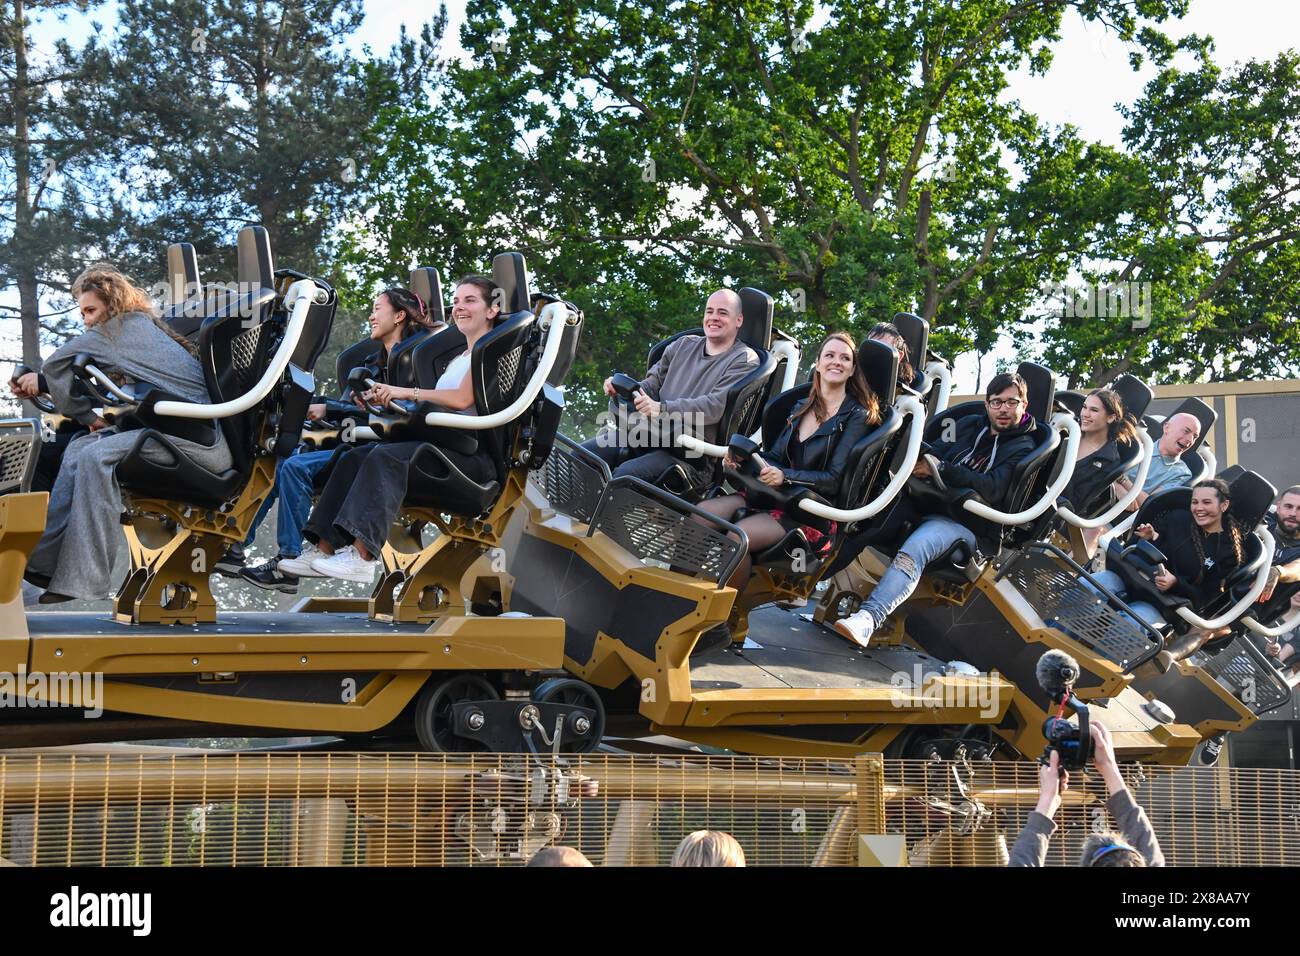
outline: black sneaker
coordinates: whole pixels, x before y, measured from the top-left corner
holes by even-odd
[[[245,555],[242,546],[236,545],[228,549],[213,567],[213,571],[226,577],[239,577],[245,568]]]
[[[240,578],[261,588],[288,594],[297,594],[299,586],[299,576],[287,574],[279,570],[277,558],[251,568],[245,567],[238,573]]]
[[[1200,763],[1207,766],[1211,766],[1217,763],[1224,743],[1224,735],[1218,734],[1205,740],[1200,753]]]

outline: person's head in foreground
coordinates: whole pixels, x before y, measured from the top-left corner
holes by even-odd
[[[1087,867],[1146,867],[1146,861],[1140,853],[1128,845],[1119,834],[1111,832],[1090,835],[1084,842],[1081,852],[1080,865]]]
[[[683,839],[674,852],[670,865],[674,867],[745,867],[744,851],[732,835],[720,831],[699,830],[689,834]]]
[[[531,857],[526,865],[528,867],[590,867],[594,865],[580,852],[572,847],[546,847],[540,850]]]

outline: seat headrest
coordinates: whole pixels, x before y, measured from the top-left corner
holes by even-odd
[[[342,350],[336,360],[336,383],[340,395],[346,390],[348,375],[353,368],[366,364],[382,348],[382,343],[377,340],[365,339]]]
[[[746,287],[739,290],[743,321],[737,337],[752,348],[765,351],[770,350],[774,317],[774,300],[770,295],[756,288]]]
[[[1070,390],[1063,390],[1056,393],[1055,397],[1056,403],[1064,407],[1069,411],[1077,418],[1080,416],[1084,405],[1086,401],[1086,396],[1081,392]]]
[[[912,313],[899,312],[894,315],[892,322],[899,331],[907,345],[910,362],[918,374],[925,367],[928,350],[928,340],[930,329],[928,321]]]
[[[202,299],[202,288],[196,251],[191,243],[172,243],[167,249],[167,272],[172,305],[178,305],[192,299]]]
[[[439,269],[432,267],[415,267],[410,274],[410,289],[424,301],[429,321],[434,325],[446,324],[446,315]]]
[[[896,397],[899,359],[897,351],[886,343],[868,338],[860,343],[857,354],[857,362],[867,382],[877,397],[882,407],[892,405]]]
[[[241,290],[254,290],[258,288],[275,289],[274,269],[269,234],[263,226],[254,225],[245,227],[239,231],[237,239],[237,277]]]
[[[1158,419],[1148,416],[1147,422],[1149,431],[1153,440],[1158,443],[1163,434],[1163,424],[1175,415],[1182,413],[1191,414],[1201,422],[1201,429],[1197,439],[1189,449],[1183,453],[1182,458],[1186,461],[1195,455],[1200,446],[1206,441],[1217,419],[1217,414],[1212,407],[1195,397],[1189,397],[1181,402],[1175,409],[1162,419]]]
[[[492,276],[502,295],[501,313],[496,321],[501,322],[505,317],[530,310],[531,294],[531,280],[523,254],[515,252],[507,252],[496,255],[492,262]]]
[[[1134,376],[1126,374],[1115,380],[1110,386],[1120,397],[1126,413],[1131,416],[1137,421],[1141,420],[1154,396],[1153,390],[1145,383]]]
[[[1028,411],[1039,423],[1050,420],[1054,407],[1056,382],[1054,373],[1042,366],[1031,362],[1021,362],[1016,371],[1026,382],[1028,393]]]
[[[1277,489],[1266,479],[1254,471],[1243,471],[1229,479],[1222,475],[1229,485],[1231,498],[1230,513],[1247,529],[1251,529],[1260,523],[1271,507],[1277,496]]]

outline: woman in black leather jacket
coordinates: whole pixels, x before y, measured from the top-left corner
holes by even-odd
[[[759,481],[775,490],[805,487],[826,498],[835,495],[851,449],[881,418],[878,401],[856,364],[856,347],[847,332],[829,334],[819,348],[808,399],[796,408],[771,447],[755,454]],[[708,499],[699,506],[712,515],[737,523],[746,533],[750,549],[728,583],[742,590],[752,570],[752,554],[774,545],[790,530],[801,526],[814,548],[835,532],[834,522],[824,522],[800,511],[797,515],[751,506],[742,493]],[[734,469],[738,464],[729,458],[724,463]]]

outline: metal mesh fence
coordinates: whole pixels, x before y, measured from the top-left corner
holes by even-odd
[[[667,865],[682,838],[696,830],[724,830],[739,841],[749,865],[852,865],[858,863],[860,835],[894,835],[909,865],[1002,865],[1037,798],[1037,766],[1031,763],[885,760],[871,754],[852,761],[747,758],[738,756],[597,754],[557,761],[530,756],[280,752],[199,755],[0,753],[0,857],[9,864],[50,866],[519,866],[545,845],[577,847],[596,865]],[[1169,865],[1300,865],[1300,776],[1291,771],[1145,767],[1128,770],[1130,788],[1150,817]],[[1088,833],[1113,828],[1099,777],[1075,772],[1057,819],[1047,864],[1072,865]]]

